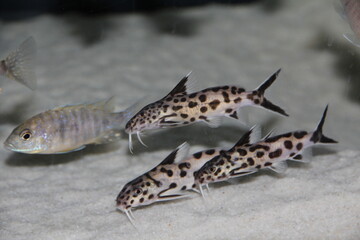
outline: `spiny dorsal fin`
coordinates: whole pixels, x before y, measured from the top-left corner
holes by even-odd
[[[182,160],[188,155],[189,149],[189,144],[185,142],[178,147],[165,158],[158,166],[163,165],[167,165],[172,164],[176,162],[178,162]]]
[[[261,131],[259,126],[255,125],[249,130],[249,131],[242,136],[239,140],[232,148],[239,147],[239,146],[243,146],[246,144],[252,144],[258,141],[259,141],[261,135]]]
[[[107,99],[103,100],[90,104],[88,105],[94,108],[99,108],[109,112],[112,112],[114,110],[115,106],[115,101],[113,96]]]
[[[114,97],[110,97],[110,98],[93,103],[78,104],[70,105],[65,105],[51,109],[54,111],[56,110],[60,110],[64,108],[75,108],[81,106],[86,106],[87,108],[96,109],[101,109],[108,112],[113,112],[113,111],[115,107],[114,105],[115,105]]]
[[[190,73],[189,74],[182,78],[180,82],[174,87],[170,93],[166,95],[166,97],[169,96],[173,96],[177,94],[185,94],[183,95],[187,94],[187,83]]]

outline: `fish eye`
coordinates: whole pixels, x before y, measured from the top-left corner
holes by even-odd
[[[31,138],[32,134],[30,130],[28,129],[23,130],[20,134],[20,137],[23,138],[21,139],[25,141]]]
[[[210,168],[209,169],[210,172],[215,172],[216,170],[216,168],[214,167],[212,167]]]

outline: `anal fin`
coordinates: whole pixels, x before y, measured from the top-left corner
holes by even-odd
[[[205,121],[206,124],[207,122],[208,126],[210,126],[212,128],[216,128],[220,126],[222,122],[222,121],[221,117],[213,117],[211,118],[207,118]]]
[[[309,163],[311,161],[312,157],[312,150],[311,148],[307,148],[305,149],[300,153],[299,153],[294,156],[290,158],[289,159],[289,160],[301,162],[305,163]]]

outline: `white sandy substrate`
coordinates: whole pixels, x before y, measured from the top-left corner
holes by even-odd
[[[115,197],[126,183],[156,165],[173,149],[186,140],[191,144],[191,152],[212,147],[230,147],[246,129],[234,120],[225,120],[221,127],[212,129],[202,124],[159,132],[151,131],[142,139],[150,146],[146,148],[135,142],[134,155],[128,152],[126,134],[118,143],[108,146],[90,146],[83,151],[60,155],[21,155],[0,148],[0,239],[174,239],[360,239],[360,101],[349,94],[359,79],[352,79],[360,70],[353,69],[351,59],[359,59],[359,50],[346,42],[341,34],[352,31],[327,1],[296,1],[287,1],[275,12],[267,12],[259,5],[234,6],[218,5],[154,13],[148,15],[132,14],[101,17],[101,23],[85,18],[80,25],[81,16],[41,16],[25,21],[0,24],[2,51],[15,46],[29,35],[33,35],[38,44],[38,90],[34,93],[13,81],[1,81],[3,92],[0,96],[0,139],[2,143],[15,126],[34,114],[59,105],[89,102],[115,95],[118,110],[124,109],[145,95],[152,100],[163,97],[189,71],[197,89],[226,84],[236,84],[251,89],[256,87],[269,75],[281,67],[282,71],[278,79],[265,95],[286,110],[291,117],[285,118],[261,109],[250,110],[248,127],[258,122],[267,132],[275,127],[277,133],[301,129],[312,130],[319,120],[325,105],[329,103],[329,110],[324,129],[326,135],[339,141],[339,145],[328,147],[317,147],[313,161],[308,164],[292,163],[284,175],[280,176],[270,171],[265,171],[227,183],[212,185],[210,194],[205,202],[199,195],[193,194],[191,199],[155,204],[134,210],[137,231],[123,214],[115,211]],[[94,32],[98,40],[91,44],[84,44],[83,32]]]

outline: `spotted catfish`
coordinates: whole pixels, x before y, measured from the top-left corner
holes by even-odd
[[[189,76],[184,77],[171,92],[161,99],[144,107],[127,122],[125,130],[129,135],[129,146],[132,150],[132,134],[136,133],[139,141],[143,144],[140,137],[141,131],[152,129],[177,127],[191,124],[197,122],[202,121],[207,123],[211,126],[216,127],[218,123],[217,119],[222,116],[238,119],[238,109],[242,107],[250,105],[264,108],[288,117],[288,115],[283,109],[267,100],[264,96],[265,91],[276,79],[280,71],[280,68],[266,80],[266,81],[253,91],[247,91],[243,88],[235,86],[223,86],[208,88],[201,91],[188,94],[187,80]]]
[[[336,141],[323,135],[322,130],[327,111],[327,106],[317,127],[313,132],[299,131],[291,132],[267,138],[255,142],[249,140],[255,129],[252,129],[244,135],[234,147],[227,151],[223,152],[206,163],[198,171],[194,173],[196,181],[196,185],[200,188],[204,185],[214,182],[225,181],[231,178],[242,176],[253,173],[262,168],[269,168],[280,173],[286,170],[286,160],[302,161],[306,162],[307,160],[304,156],[306,149],[316,144],[338,143]]]
[[[136,178],[125,185],[117,197],[116,201],[118,209],[126,213],[126,214],[132,223],[133,221],[131,213],[131,209],[137,207],[151,204],[155,202],[173,200],[186,197],[184,190],[190,190],[197,191],[195,187],[194,171],[199,169],[208,161],[219,154],[219,150],[214,149],[210,149],[196,153],[188,157],[189,145],[184,143],[171,153],[158,165],[151,170]]]

